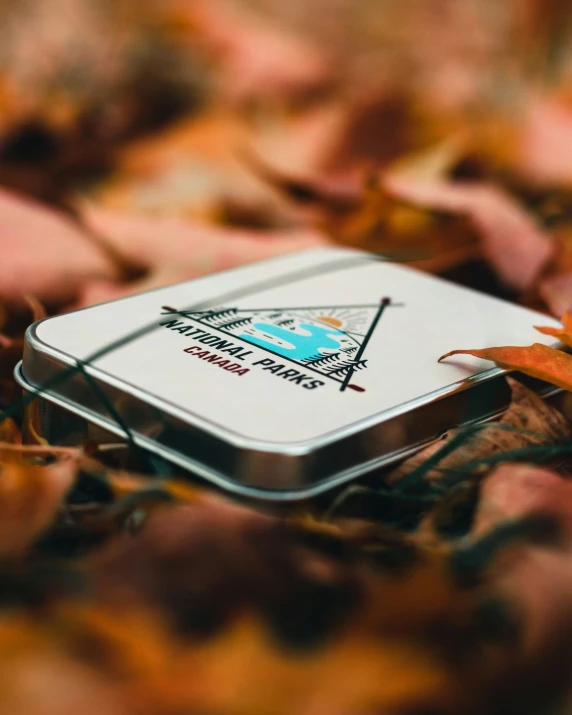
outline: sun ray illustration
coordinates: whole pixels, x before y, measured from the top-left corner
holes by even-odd
[[[371,309],[365,309],[365,308],[353,310],[345,308],[318,308],[318,309],[303,310],[304,317],[313,319],[323,324],[348,333],[362,334],[367,328],[368,323],[371,318]],[[301,315],[295,308],[290,311],[294,315]]]

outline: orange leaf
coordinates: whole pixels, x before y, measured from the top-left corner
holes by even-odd
[[[535,326],[535,329],[544,334],[553,336],[566,345],[572,347],[572,313],[566,313],[561,319],[564,325],[564,328],[544,327]]]
[[[530,376],[541,379],[567,390],[572,390],[572,356],[550,347],[536,343],[530,346],[511,346],[469,350],[454,350],[440,357],[439,362],[453,355],[466,354],[494,362],[500,367],[511,370],[517,370]]]

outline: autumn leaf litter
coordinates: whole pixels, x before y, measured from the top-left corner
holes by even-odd
[[[38,2],[1,8],[8,30],[0,65],[0,403],[12,416],[0,422],[0,713],[29,715],[58,713],[264,715],[354,715],[358,713],[568,713],[572,654],[571,426],[568,395],[548,403],[511,378],[512,403],[499,421],[457,429],[392,469],[284,514],[235,502],[187,481],[177,470],[153,475],[142,454],[96,440],[68,447],[50,446],[42,434],[37,406],[20,415],[12,370],[21,354],[25,327],[41,317],[306,247],[341,244],[373,251],[562,318],[563,328],[537,328],[568,346],[572,341],[572,172],[569,61],[561,3],[523,2],[501,16],[490,4],[392,3],[292,3],[289,12],[272,0],[247,8],[230,2],[121,2],[97,9],[89,0],[58,0],[47,13]],[[551,347],[453,346],[445,359],[461,359],[466,352],[572,390],[572,357]]]

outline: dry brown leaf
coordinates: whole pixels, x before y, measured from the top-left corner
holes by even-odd
[[[25,331],[29,324],[47,316],[42,304],[35,298],[27,294],[14,300],[0,302],[0,404],[6,404],[17,399],[21,393],[21,389],[13,378],[13,370],[22,356],[24,345],[24,337]]]
[[[512,398],[509,407],[498,422],[487,423],[450,455],[443,458],[437,467],[429,471],[425,478],[429,480],[439,480],[443,474],[460,466],[467,462],[534,444],[549,444],[572,436],[572,428],[559,411],[545,402],[531,390],[513,378],[507,377],[512,393]],[[422,464],[455,437],[462,428],[447,431],[441,440],[431,444],[408,459],[390,473],[388,481],[393,484]]]
[[[324,245],[326,241],[318,232],[310,230],[274,231],[259,232],[225,228],[190,219],[170,218],[142,218],[136,215],[122,214],[102,210],[92,206],[85,206],[83,217],[92,230],[105,236],[107,240],[126,260],[145,267],[150,273],[142,280],[126,284],[108,281],[89,281],[84,285],[79,305],[85,305],[176,282],[198,277],[216,271],[225,270],[243,264],[290,252]]]
[[[252,146],[286,170],[306,173],[315,172],[331,151],[332,144],[340,131],[346,108],[338,102],[332,101],[295,113],[268,109],[261,118],[247,116],[218,107],[195,117],[183,120],[158,134],[130,142],[118,153],[118,169],[110,179],[87,194],[103,208],[155,216],[164,214],[200,217],[208,219],[218,216],[230,202],[262,214],[268,225],[287,224],[296,218],[289,207],[253,172],[244,158],[245,147]]]
[[[572,104],[563,97],[547,97],[532,95],[528,100],[516,128],[517,135],[516,158],[517,167],[527,180],[548,184],[572,185],[572,148],[570,142],[570,134],[572,130]]]
[[[261,16],[249,11],[247,6],[235,6],[220,0],[196,0],[192,4],[179,2],[180,16],[182,20],[186,9],[190,26],[204,44],[214,52],[219,64],[219,88],[223,96],[238,101],[270,96],[279,98],[283,101],[285,97],[303,95],[324,87],[330,81],[331,71],[324,51],[313,46],[308,38],[294,35],[283,26],[275,26],[262,20]]]
[[[463,135],[450,136],[445,140],[424,150],[410,153],[400,158],[389,167],[388,171],[394,180],[410,180],[418,182],[430,182],[447,179],[454,168],[466,152],[468,141]]]
[[[481,483],[479,504],[474,523],[474,531],[481,534],[506,520],[521,517],[537,511],[556,515],[572,536],[572,481],[547,469],[525,464],[505,464],[494,469]]]
[[[248,161],[257,174],[298,207],[298,212],[335,242],[369,251],[382,253],[424,270],[433,271],[443,270],[478,256],[480,251],[464,219],[416,207],[390,195],[380,181],[377,171],[365,170],[346,171],[340,175],[301,176],[300,172],[286,172],[275,168],[259,158],[251,155]],[[446,170],[449,160],[445,147],[435,147],[432,152],[406,159],[407,168],[396,166],[395,173],[414,171],[417,164],[421,174]]]
[[[403,637],[383,639],[373,630],[366,632],[368,618],[356,631],[349,630],[325,648],[307,652],[282,651],[255,614],[247,614],[210,640],[185,645],[173,638],[166,639],[156,621],[132,606],[127,613],[97,608],[87,609],[64,603],[43,622],[20,616],[0,622],[0,652],[2,656],[0,711],[4,713],[51,715],[56,712],[92,712],[91,705],[113,715],[156,715],[197,712],[206,715],[289,715],[295,712],[304,715],[349,715],[360,710],[434,706],[444,713],[464,699],[454,680],[459,669],[429,655],[428,649]],[[472,613],[466,601],[461,608],[453,608],[461,631],[464,616]],[[442,618],[443,602],[434,611],[428,610],[428,620]],[[42,704],[34,681],[42,685]],[[51,694],[52,688],[66,692]],[[90,701],[80,706],[82,697]]]
[[[78,132],[90,110],[98,109],[98,126],[91,139],[123,129],[124,115],[134,111],[134,104],[147,98],[147,106],[142,113],[165,109],[154,105],[160,99],[153,94],[158,84],[164,89],[162,99],[170,101],[177,78],[179,92],[196,92],[197,78],[194,71],[197,59],[186,35],[184,43],[173,27],[166,27],[170,2],[119,0],[108,6],[94,6],[90,0],[53,0],[49,9],[40,2],[33,1],[25,5],[3,4],[0,10],[4,45],[1,67],[3,80],[0,100],[9,110],[10,127],[31,117],[42,117],[51,126]],[[34,36],[36,53],[29,53],[29,39]],[[6,124],[2,121],[0,126],[3,130]]]
[[[0,671],[0,712],[4,715],[68,715],[80,712],[84,715],[129,715],[116,688],[97,670],[84,664],[71,652],[65,653],[48,627],[40,626],[38,621],[12,611],[8,617],[4,616],[0,621],[0,656],[2,660]]]
[[[184,684],[183,672],[193,672],[192,697],[187,699],[201,712],[264,715],[289,715],[294,712],[303,715],[350,715],[358,711],[384,712],[430,704],[447,712],[449,703],[458,698],[452,676],[438,662],[404,641],[385,642],[380,637],[348,632],[321,651],[298,656],[276,649],[272,639],[256,620],[244,618],[223,634],[187,655],[182,655],[175,694]]]
[[[384,544],[371,530],[369,538],[349,536],[336,524],[324,524],[315,529],[220,502],[156,512],[139,533],[119,539],[98,558],[93,578],[95,603],[86,606],[64,600],[51,605],[38,615],[0,620],[0,651],[2,658],[0,707],[51,715],[27,689],[34,675],[57,686],[69,678],[67,694],[53,698],[54,703],[70,709],[83,692],[106,712],[133,715],[198,712],[210,715],[317,715],[352,715],[356,712],[430,711],[441,714],[489,712],[507,665],[521,667],[522,656],[512,643],[483,630],[482,598],[495,594],[488,589],[458,588],[446,552],[417,549],[414,559],[396,571],[375,560]],[[558,673],[548,684],[525,683],[510,702],[525,702],[529,688],[554,691],[560,684]],[[326,632],[318,642],[303,640],[328,615]],[[349,586],[354,595],[340,609],[339,592]],[[170,636],[162,627],[164,619],[176,625]],[[92,684],[99,684],[99,697],[92,696]],[[292,645],[287,635],[303,638]]]
[[[118,274],[112,262],[81,228],[64,215],[0,189],[0,250],[2,257],[0,264],[0,297],[19,298],[27,294],[49,303],[70,301],[78,294],[85,282],[91,279],[112,278]]]
[[[572,312],[572,272],[566,272],[546,277],[539,283],[538,288],[539,294],[548,307],[552,315],[559,318],[568,312]]]
[[[62,500],[74,481],[77,470],[77,455],[71,450],[43,449],[5,444],[0,444],[0,556],[4,557],[16,555],[27,548],[54,520]],[[60,454],[54,463],[40,465],[25,460],[24,455],[45,454]]]
[[[95,576],[103,606],[122,613],[134,606],[156,608],[187,648],[178,652],[171,676],[160,689],[163,707],[169,702],[174,711],[196,708],[199,712],[268,715],[323,712],[344,715],[373,708],[374,712],[431,706],[438,712],[448,713],[450,707],[474,696],[471,663],[486,670],[489,665],[477,655],[461,662],[435,655],[456,652],[456,637],[474,639],[475,646],[485,636],[471,626],[478,613],[473,593],[456,589],[444,553],[419,553],[410,566],[396,572],[383,567],[383,539],[353,539],[331,523],[320,530],[301,528],[294,523],[230,505],[214,503],[197,507],[177,507],[152,514],[140,533],[109,545],[96,560]],[[150,674],[141,685],[140,697],[159,687]],[[379,555],[379,568],[372,567]],[[464,688],[456,688],[462,677]]]
[[[0,443],[17,444],[22,443],[20,430],[13,419],[7,418],[0,422]]]
[[[385,183],[387,190],[394,196],[421,207],[467,217],[480,237],[485,255],[503,282],[512,289],[523,291],[533,286],[554,254],[554,247],[549,238],[515,200],[495,187],[478,184],[445,182],[419,182],[389,175]]]
[[[570,595],[572,591],[572,481],[546,469],[524,464],[505,464],[498,467],[487,476],[481,485],[481,494],[474,522],[475,534],[484,534],[509,519],[516,519],[535,513],[552,516],[564,531],[564,538],[561,548],[523,546],[502,560],[493,574],[493,582],[521,611],[524,628],[522,645],[524,653],[540,651],[552,642],[553,647],[563,648],[561,638],[566,638],[572,617]]]

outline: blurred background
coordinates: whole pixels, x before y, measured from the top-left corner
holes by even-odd
[[[568,245],[572,173],[572,72],[569,5],[563,0],[464,0],[372,0],[360,3],[345,0],[50,0],[0,1],[0,185],[6,188],[0,220],[0,249],[5,257],[0,294],[9,299],[22,292],[35,295],[52,311],[83,305],[297,248],[334,243],[373,250],[559,315],[571,302],[572,251]],[[35,215],[14,214],[14,198],[34,199]],[[62,213],[40,216],[40,204]],[[65,213],[66,231],[56,223]]]
[[[572,309],[572,15],[565,0],[0,0],[0,405],[15,414],[22,391],[12,378],[29,323],[42,317],[299,249],[331,245],[365,249],[559,317]],[[35,444],[23,446],[19,423],[5,418],[0,424],[0,712],[15,715],[215,713],[273,715],[425,714],[570,715],[572,619],[570,424],[563,414],[514,381],[513,402],[501,422],[447,436],[398,467],[386,483],[377,474],[288,521],[238,507],[161,473],[155,480],[120,470],[123,445],[89,441],[80,450],[50,447],[40,431],[35,401],[22,425]],[[569,387],[572,373],[562,354],[552,350],[551,359],[561,385]],[[438,443],[447,454],[435,462]]]

